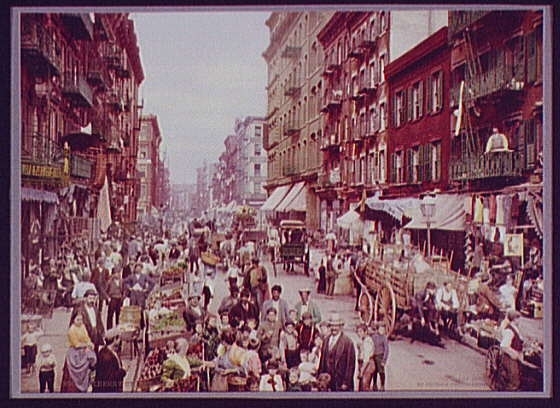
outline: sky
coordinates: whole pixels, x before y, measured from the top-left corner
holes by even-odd
[[[170,12],[131,13],[130,17],[134,22],[145,78],[140,87],[140,96],[144,101],[143,114],[157,115],[163,141],[161,147],[170,171],[171,184],[196,183],[196,169],[202,166],[205,160],[209,163],[217,162],[219,155],[225,150],[224,139],[233,132],[236,118],[242,119],[247,116],[266,116],[266,96],[267,66],[262,55],[269,43],[269,31],[265,24],[270,12],[240,11],[227,11],[196,12]]]

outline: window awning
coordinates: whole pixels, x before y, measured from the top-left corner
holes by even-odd
[[[277,205],[275,210],[279,212],[296,211],[306,211],[306,199],[305,182],[301,181],[293,185],[291,189],[281,202]]]
[[[404,215],[408,215],[409,211],[414,208],[419,208],[420,204],[420,200],[417,198],[409,198],[411,197],[392,199],[381,199],[376,195],[366,199],[366,204],[370,209],[384,212],[401,222]]]
[[[22,201],[34,201],[50,203],[54,204],[58,204],[58,195],[55,193],[50,191],[40,190],[31,188],[21,187],[21,197]]]
[[[283,185],[285,186],[280,186],[276,188],[263,204],[261,207],[261,211],[273,211],[280,202],[286,195],[290,189],[290,185]]]
[[[458,231],[464,231],[466,227],[465,222],[465,210],[464,205],[465,195],[456,195],[442,194],[436,196],[434,215],[431,219],[431,229],[437,230]],[[419,207],[409,210],[407,214],[413,219],[402,228],[410,229],[427,229],[426,219],[422,214]]]

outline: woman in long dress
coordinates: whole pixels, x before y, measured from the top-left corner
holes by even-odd
[[[69,345],[65,360],[61,385],[61,392],[66,393],[87,392],[91,382],[92,376],[97,360],[96,354],[93,350],[93,344],[88,334],[85,326],[83,322],[83,315],[77,312],[67,333]]]

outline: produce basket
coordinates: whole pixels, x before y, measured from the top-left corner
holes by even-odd
[[[214,267],[220,262],[220,258],[216,255],[209,252],[202,252],[200,258],[204,264],[205,264],[209,266],[214,266]]]
[[[162,286],[167,284],[174,283],[183,283],[184,277],[184,271],[180,266],[175,265],[163,271],[160,278],[160,282]]]

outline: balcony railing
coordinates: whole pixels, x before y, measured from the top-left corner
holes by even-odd
[[[82,178],[86,179],[90,179],[93,173],[93,169],[94,163],[91,161],[78,155],[72,154],[71,157],[71,162],[70,175],[74,177]]]
[[[83,77],[75,75],[71,72],[65,72],[62,90],[62,94],[71,100],[76,106],[87,107],[92,107],[93,103],[93,92],[91,87]]]
[[[375,92],[377,89],[378,81],[376,77],[372,78],[372,75],[368,73],[368,74],[364,75],[360,77],[359,85],[359,89],[358,92],[363,94],[367,94]]]
[[[450,165],[450,179],[459,181],[474,180],[498,177],[513,177],[522,175],[523,167],[522,161],[519,152],[511,151],[503,151],[499,152],[492,152],[473,157],[467,157],[452,161]]]
[[[353,46],[348,52],[348,57],[351,58],[362,58],[364,54],[364,52],[362,48],[357,46]]]
[[[338,149],[340,146],[340,139],[337,134],[334,133],[330,134],[327,133],[322,142],[321,147],[322,150],[332,149],[333,148]]]
[[[290,84],[287,85],[285,89],[285,95],[288,96],[292,97],[296,97],[299,95],[301,88],[300,84],[299,86],[295,81]]]
[[[358,46],[365,49],[372,48],[375,46],[376,42],[376,38],[370,34],[367,34],[358,40]]]
[[[296,134],[300,131],[300,127],[298,121],[294,120],[290,120],[285,124],[285,128],[284,128],[286,136],[287,135],[292,135]]]
[[[21,47],[21,51],[23,59],[29,61],[30,65],[36,68],[47,68],[53,71],[57,74],[60,74],[61,54],[57,47],[52,35],[37,22],[27,19],[22,19]]]
[[[286,46],[282,52],[281,56],[284,58],[297,58],[300,56],[302,47],[298,46]]]
[[[76,40],[86,40],[91,41],[93,38],[94,24],[90,17],[88,13],[72,14],[74,13],[62,13],[61,16],[62,20],[66,25],[71,34],[73,35]]]
[[[107,103],[111,109],[115,112],[124,112],[126,107],[126,104],[124,98],[123,98],[119,95],[115,93],[112,93],[108,96]]]
[[[292,176],[297,174],[297,170],[296,166],[289,165],[285,165],[282,169],[283,170],[282,172],[283,176]]]
[[[21,153],[22,159],[28,161],[39,164],[48,164],[52,165],[61,163],[63,158],[63,149],[52,140],[38,133],[34,133],[24,138],[22,145],[22,151]]]
[[[342,90],[334,89],[329,92],[326,92],[323,98],[323,102],[321,111],[326,112],[331,110],[340,108],[342,103]]]
[[[113,83],[106,64],[100,58],[90,57],[89,63],[88,65],[87,80],[90,85],[98,87],[103,90],[111,88]]]
[[[109,68],[112,69],[118,70],[123,68],[123,51],[115,44],[107,43],[103,48],[103,55],[106,61]]]
[[[480,10],[476,11],[449,11],[449,24],[448,37],[451,38],[456,34],[472,24],[483,17],[492,12],[487,10]]]
[[[326,74],[330,74],[337,70],[341,69],[341,64],[338,60],[337,56],[334,54],[328,55],[325,59],[324,68],[325,66],[324,73]]]

